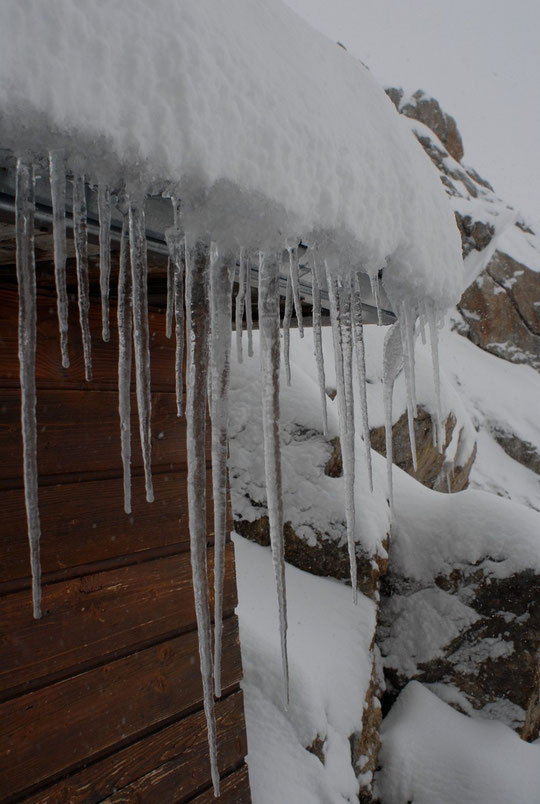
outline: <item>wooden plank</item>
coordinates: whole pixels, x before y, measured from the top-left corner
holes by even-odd
[[[43,477],[61,475],[64,480],[69,476],[75,481],[88,472],[115,472],[117,477],[122,474],[119,422],[117,408],[117,394],[111,391],[43,390],[38,393],[37,415],[38,427],[38,466],[41,484]],[[171,393],[153,393],[152,398],[152,467],[172,468],[186,465],[186,420],[177,418],[175,396]],[[0,452],[2,459],[0,466],[0,488],[16,488],[22,486],[22,448],[20,432],[20,395],[16,389],[3,390],[0,411]],[[136,468],[143,466],[136,413],[136,397],[132,393],[132,465]],[[210,445],[210,432],[206,441]]]
[[[71,804],[96,804],[105,800],[113,804],[124,802],[171,802],[186,798],[192,791],[211,784],[205,715],[200,711],[134,744],[25,800],[26,804],[57,804],[62,801]],[[241,761],[247,750],[243,710],[243,697],[241,692],[237,692],[216,703],[216,717],[219,767],[222,774]]]
[[[151,504],[145,502],[144,477],[133,477],[132,482],[132,515],[125,515],[123,507],[123,482],[121,478],[59,485],[44,486],[38,491],[42,532],[41,547],[41,563],[45,582],[49,573],[55,573],[55,577],[68,577],[80,571],[87,572],[85,565],[140,553],[141,560],[144,552],[169,545],[177,545],[179,550],[187,548],[189,541],[187,499],[187,472],[156,474],[154,478],[155,501]],[[16,588],[28,587],[30,583],[30,570],[26,515],[23,489],[0,491],[0,510],[2,514],[2,526],[0,530],[0,584],[19,579]],[[208,540],[213,541],[213,512],[210,496],[207,506],[207,526]],[[207,473],[207,489],[211,490],[211,469]]]
[[[0,797],[20,795],[49,780],[56,781],[64,774],[80,769],[82,765],[125,747],[126,743],[146,735],[152,729],[170,724],[170,719],[201,708],[202,695],[196,631],[181,636],[34,692],[18,697],[0,705],[2,732],[0,739]],[[236,617],[230,617],[224,624],[223,672],[225,693],[230,692],[241,679],[241,664]]]
[[[186,799],[194,804],[216,804],[217,800],[219,804],[251,804],[251,796],[249,784],[248,769],[245,764],[237,770],[227,776],[222,780],[220,788],[220,798],[216,800],[213,792],[211,788],[200,795],[194,798]]]
[[[170,635],[196,627],[190,556],[187,552],[182,554],[43,586],[43,618],[37,621],[32,618],[31,590],[7,595],[0,599],[0,693],[3,698],[25,691],[29,683],[33,689],[62,675],[71,674],[147,645],[166,634]],[[226,549],[224,611],[232,614],[237,601],[232,543]],[[213,589],[213,549],[208,552],[210,585]]]
[[[76,299],[72,298],[69,305],[69,334],[70,368],[62,370],[55,295],[37,294],[37,312],[38,320],[36,362],[36,377],[39,388],[55,388],[90,389],[99,387],[117,389],[118,342],[116,320],[116,304],[112,300],[110,308],[111,338],[108,343],[103,342],[101,335],[101,311],[99,299],[92,299],[89,318],[92,340],[93,381],[89,384],[85,380],[82,344]],[[16,291],[3,288],[0,292],[0,387],[19,387],[18,337],[17,329],[18,313],[18,295]],[[173,391],[175,382],[175,338],[167,339],[165,335],[165,310],[149,312],[151,368],[153,389]]]

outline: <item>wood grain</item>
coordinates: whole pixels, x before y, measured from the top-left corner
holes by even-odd
[[[189,633],[44,688],[0,704],[2,731],[0,738],[0,797],[15,795],[49,779],[56,781],[58,777],[103,754],[122,749],[127,741],[135,739],[164,721],[201,708],[202,690],[199,668],[197,633]],[[241,679],[241,667],[236,616],[224,621],[223,661],[224,691],[229,692]]]
[[[242,765],[239,769],[235,771],[222,780],[220,788],[220,797],[217,801],[221,804],[251,804],[251,797],[249,785],[248,769],[246,765]],[[211,788],[197,797],[186,799],[194,804],[216,804],[216,800],[212,789]]]

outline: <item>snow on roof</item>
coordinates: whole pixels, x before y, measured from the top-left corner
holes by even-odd
[[[2,0],[3,23],[0,29],[0,102],[4,111],[0,125],[0,143],[19,152],[26,147],[36,154],[64,145],[72,162],[79,154],[89,178],[111,181],[121,176],[144,191],[161,191],[172,182],[184,202],[186,228],[194,234],[209,233],[215,239],[265,249],[279,247],[301,236],[316,244],[330,244],[343,261],[374,274],[385,265],[384,285],[393,299],[432,300],[440,309],[458,300],[462,286],[461,246],[454,218],[437,173],[383,91],[359,61],[315,31],[278,0],[155,0],[150,4],[141,0]]]

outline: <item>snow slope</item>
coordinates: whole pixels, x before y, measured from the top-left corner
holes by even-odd
[[[303,236],[373,273],[386,265],[385,283],[396,298],[429,298],[442,308],[458,300],[462,284],[459,237],[438,178],[383,91],[362,64],[314,30],[278,0],[190,0],[180,3],[169,0],[114,0],[89,3],[82,0],[2,0],[3,22],[0,32],[1,105],[0,143],[20,153],[27,148],[39,155],[52,148],[65,147],[73,164],[97,179],[114,183],[123,178],[133,190],[161,192],[171,186],[183,201],[186,229],[194,234],[209,234],[222,243],[280,248],[288,240]]]

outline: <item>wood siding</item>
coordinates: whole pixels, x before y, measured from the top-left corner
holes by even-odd
[[[0,290],[0,521],[0,800],[38,802],[213,802],[211,787],[191,577],[187,515],[186,421],[176,418],[174,392],[174,342],[164,338],[165,312],[155,311],[150,314],[152,382],[152,451],[155,503],[146,502],[134,395],[132,402],[133,513],[124,515],[116,373],[117,365],[116,308],[111,304],[111,343],[102,343],[99,299],[92,300],[91,319],[94,382],[85,383],[76,301],[70,300],[70,370],[61,369],[54,294],[40,293],[38,307],[38,455],[42,533],[43,619],[33,620],[22,477],[22,456],[17,348],[17,293],[8,270]],[[234,555],[230,543],[227,547],[224,604],[223,694],[216,707],[223,803],[251,801],[244,757],[247,751],[240,680],[241,666],[237,624]],[[213,557],[210,495],[208,499],[208,554],[210,583]],[[211,487],[209,462],[206,476]]]

